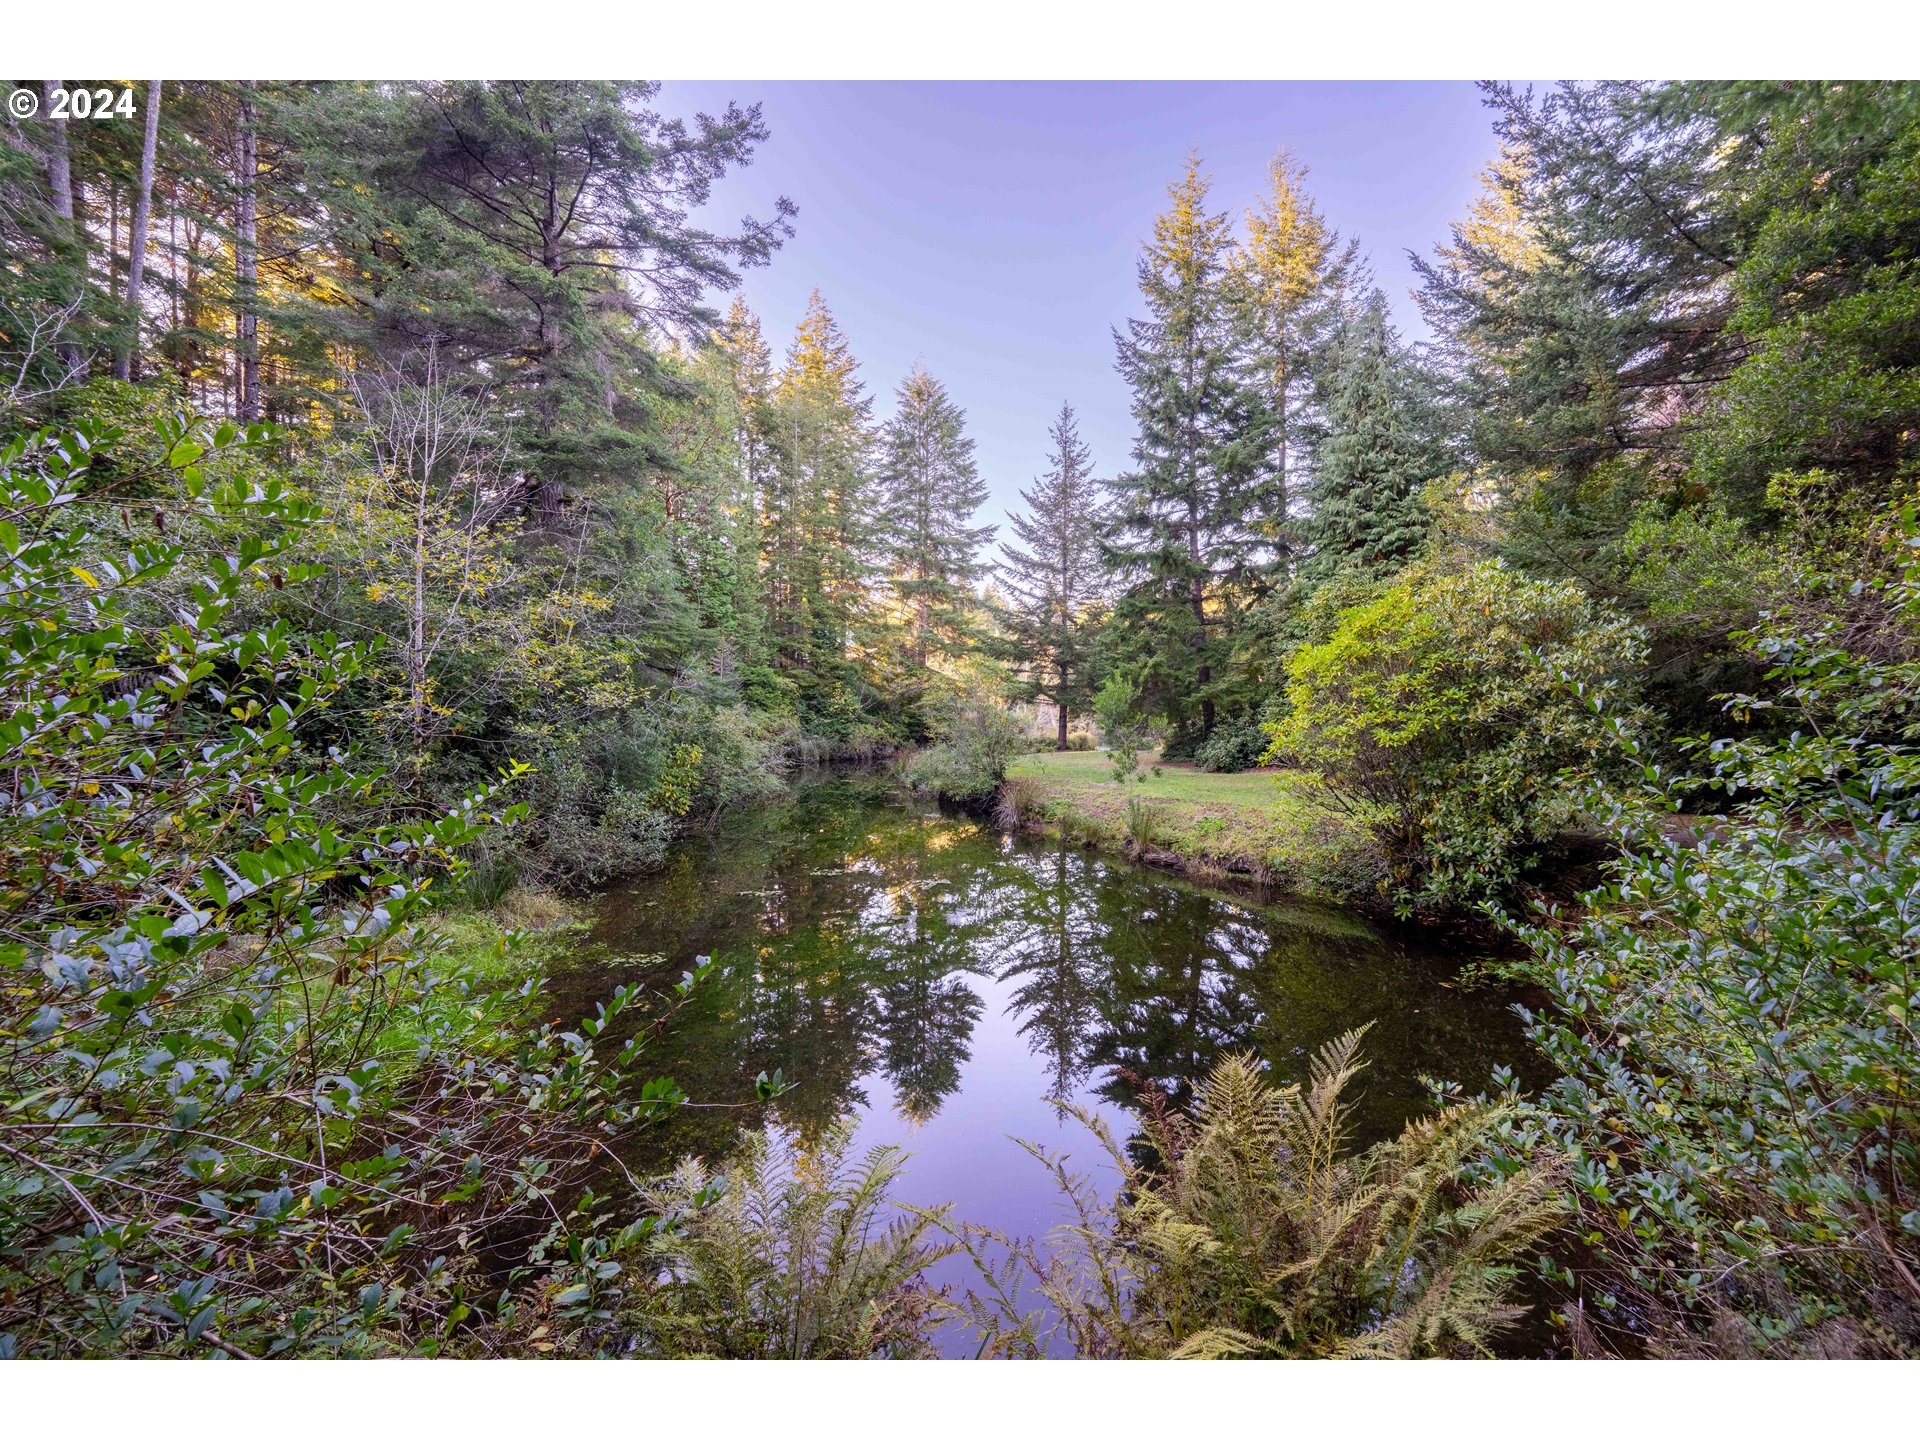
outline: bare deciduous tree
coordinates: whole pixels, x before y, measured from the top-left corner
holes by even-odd
[[[513,522],[508,519],[517,487],[505,477],[484,391],[454,383],[445,373],[437,345],[431,344],[395,365],[352,373],[347,380],[378,467],[377,515],[370,516],[359,540],[386,549],[401,578],[387,596],[398,603],[404,617],[403,632],[392,637],[406,674],[405,729],[416,765],[439,734],[447,707],[436,698],[433,669],[443,650],[463,637],[470,620],[466,607],[476,591],[496,583]]]

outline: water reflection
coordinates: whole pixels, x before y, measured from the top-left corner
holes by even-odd
[[[1033,1164],[1005,1139],[1058,1131],[1050,1099],[1084,1101],[1120,1118],[1135,1075],[1182,1102],[1223,1051],[1253,1048],[1285,1079],[1299,1076],[1311,1051],[1351,1025],[1373,1022],[1355,1127],[1364,1141],[1390,1133],[1424,1100],[1424,1074],[1482,1084],[1497,1063],[1526,1068],[1526,1051],[1504,995],[1455,988],[1451,959],[1416,951],[1335,910],[1266,907],[1170,881],[1063,845],[1011,838],[892,795],[879,777],[838,777],[808,787],[791,804],[734,818],[711,837],[680,847],[667,871],[604,899],[592,940],[559,983],[564,1005],[582,1010],[632,973],[675,978],[697,953],[712,956],[714,971],[656,1043],[649,1067],[673,1075],[696,1100],[719,1108],[688,1109],[651,1142],[663,1152],[724,1156],[742,1124],[772,1118],[809,1140],[835,1119],[854,1115],[866,1140],[905,1142],[920,1168],[962,1178],[996,1209],[1034,1207],[1015,1171]],[[754,1076],[779,1069],[796,1085],[768,1107],[751,1105]],[[1020,1216],[962,1208],[969,1218],[1019,1229]]]

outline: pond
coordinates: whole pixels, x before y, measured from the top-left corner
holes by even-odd
[[[649,1135],[641,1160],[658,1169],[686,1153],[722,1161],[745,1126],[771,1118],[805,1139],[843,1118],[858,1127],[854,1150],[893,1143],[911,1154],[894,1198],[921,1206],[953,1202],[956,1216],[1016,1235],[1041,1235],[1063,1219],[1052,1180],[1014,1137],[1066,1152],[1109,1190],[1116,1180],[1096,1140],[1049,1101],[1072,1100],[1105,1116],[1120,1139],[1129,1136],[1130,1072],[1182,1103],[1221,1054],[1251,1049],[1284,1081],[1303,1077],[1310,1054],[1346,1029],[1370,1023],[1354,1111],[1355,1140],[1364,1144],[1391,1134],[1426,1101],[1425,1075],[1482,1087],[1500,1064],[1535,1078],[1511,992],[1460,979],[1465,956],[1421,947],[1339,909],[1209,890],[1057,840],[1011,835],[904,795],[884,774],[840,772],[803,781],[791,801],[734,815],[676,848],[666,868],[601,897],[589,939],[553,978],[562,1007],[584,1014],[616,984],[639,977],[666,987],[703,954],[713,967],[649,1052],[648,1073],[670,1074],[703,1108],[686,1108]],[[793,1088],[766,1105],[753,1105],[755,1076],[780,1070]],[[930,1277],[962,1291],[974,1277],[968,1260],[956,1255]]]

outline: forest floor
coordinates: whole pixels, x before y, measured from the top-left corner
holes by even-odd
[[[1316,779],[1293,770],[1259,769],[1230,774],[1206,772],[1143,753],[1140,774],[1122,783],[1114,781],[1109,755],[1101,750],[1023,754],[1010,768],[1003,796],[1025,825],[1055,832],[1204,880],[1210,876],[1237,875],[1298,892],[1352,900],[1377,891],[1385,870],[1365,817],[1343,804]]]

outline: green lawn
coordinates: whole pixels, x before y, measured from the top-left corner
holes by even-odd
[[[1374,851],[1364,820],[1343,808],[1317,780],[1295,771],[1264,769],[1231,774],[1210,773],[1143,755],[1140,777],[1116,784],[1105,752],[1039,752],[1020,757],[1008,771],[1024,816],[1060,827],[1071,835],[1118,848],[1130,844],[1129,800],[1143,801],[1152,812],[1152,837],[1144,849],[1201,873],[1216,870],[1266,877],[1307,892],[1346,894],[1373,881]]]

